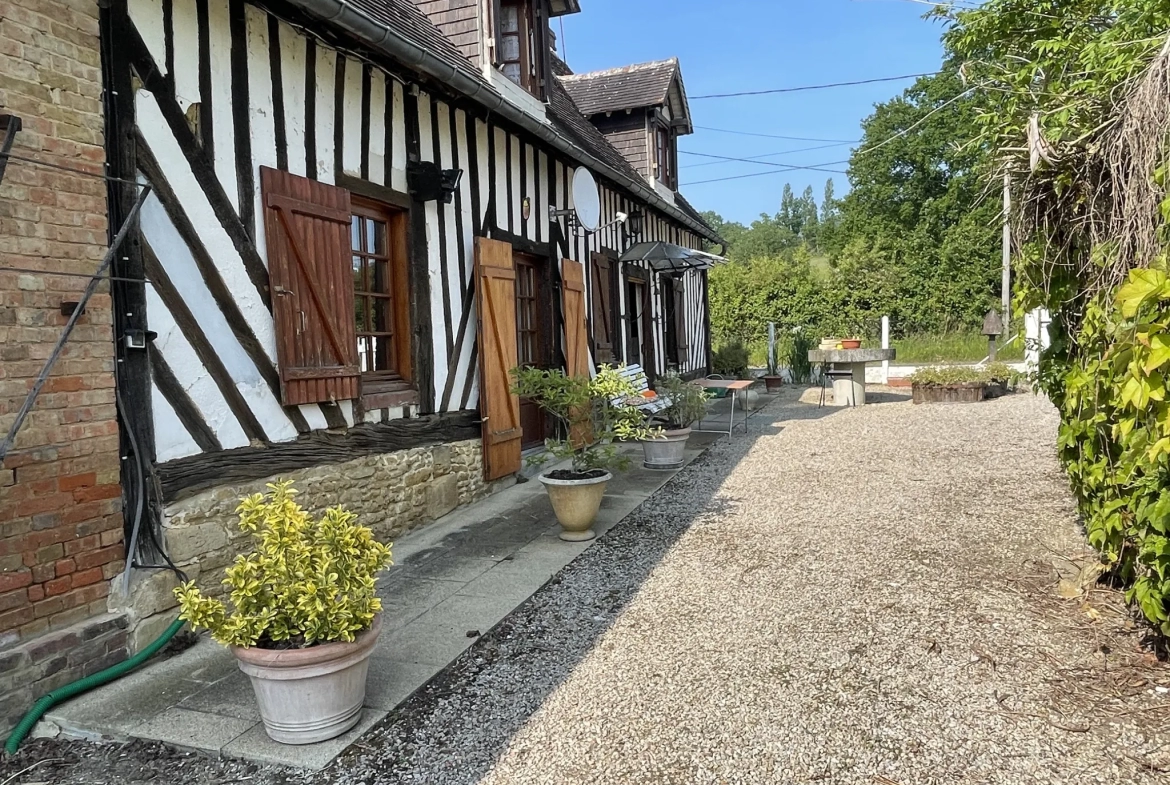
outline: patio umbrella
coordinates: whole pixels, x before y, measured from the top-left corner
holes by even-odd
[[[709,269],[718,264],[725,264],[728,260],[723,257],[702,251],[687,248],[671,243],[659,241],[637,243],[621,256],[621,262],[646,262],[656,272],[665,272]]]

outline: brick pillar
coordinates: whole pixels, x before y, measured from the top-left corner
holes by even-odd
[[[105,611],[110,581],[124,566],[118,427],[114,399],[114,349],[109,284],[104,284],[88,306],[0,472],[0,736],[23,698],[74,679],[95,665],[83,659],[111,661],[124,653],[124,643],[103,648],[91,658],[81,649],[62,659],[58,647],[38,641],[57,640],[68,627],[95,623]],[[65,324],[61,303],[78,300],[89,280],[65,274],[92,275],[107,249],[106,185],[100,177],[83,176],[12,160],[0,185],[0,436],[5,434]],[[18,115],[23,123],[12,153],[101,175],[105,167],[98,0],[0,0],[0,113]]]

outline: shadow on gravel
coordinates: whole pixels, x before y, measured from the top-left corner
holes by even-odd
[[[750,434],[720,440],[517,609],[350,748],[320,776],[319,782],[475,784],[488,774],[519,731],[592,650],[679,538],[694,526],[715,524],[735,507],[736,500],[719,496],[720,486],[758,439],[778,433],[792,421],[821,419],[842,410],[797,402],[792,395],[782,397],[755,417]]]

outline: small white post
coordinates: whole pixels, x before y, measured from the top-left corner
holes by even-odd
[[[881,338],[883,350],[890,348],[890,323],[889,316],[883,316],[881,319]],[[883,360],[882,365],[882,385],[889,385],[889,372],[890,364],[889,360]]]

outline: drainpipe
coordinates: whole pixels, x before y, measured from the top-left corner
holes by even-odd
[[[533,134],[549,145],[631,191],[644,200],[703,236],[715,241],[710,232],[643,183],[632,179],[566,140],[549,125],[535,118],[510,102],[486,83],[473,77],[407,39],[344,0],[289,0],[292,4],[347,31],[394,60],[430,76]]]

